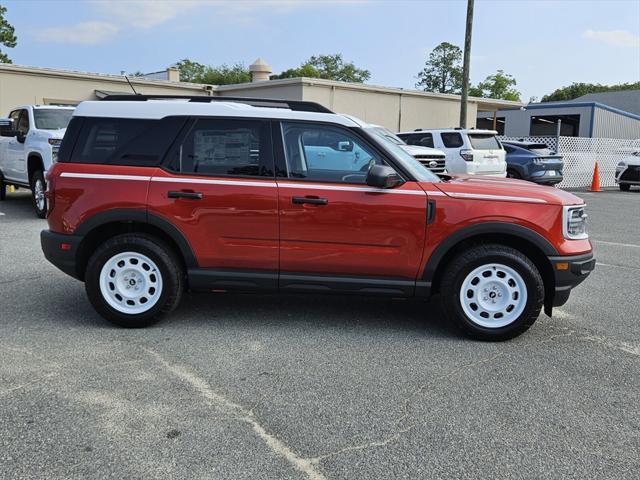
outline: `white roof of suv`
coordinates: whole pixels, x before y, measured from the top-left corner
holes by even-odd
[[[305,120],[332,123],[348,127],[360,127],[358,123],[351,119],[338,114],[301,111],[282,108],[255,106],[232,101],[190,102],[185,99],[150,99],[146,101],[86,101],[79,104],[75,109],[74,116],[89,117],[104,117],[150,119],[159,119],[169,116],[185,115],[194,116],[257,118],[265,118],[289,120]]]
[[[426,129],[417,129],[412,131],[398,132],[401,134],[410,134],[423,132],[427,132],[431,133],[436,132],[455,132],[469,134],[487,134],[496,135],[499,133],[495,130],[477,129],[471,128],[467,129],[455,128],[449,128],[433,129],[430,128]]]

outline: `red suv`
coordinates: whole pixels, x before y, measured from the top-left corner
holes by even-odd
[[[447,316],[472,337],[495,340],[511,338],[531,327],[544,305],[546,313],[567,301],[571,289],[585,279],[595,264],[587,233],[584,201],[570,193],[521,181],[469,176],[436,176],[407,153],[366,124],[308,102],[207,97],[169,98],[145,96],[118,96],[78,105],[61,146],[57,162],[48,172],[48,229],[41,233],[42,249],[50,262],[84,283],[89,300],[102,316],[121,327],[138,327],[150,325],[177,306],[184,290],[221,292],[236,291],[328,293],[427,298],[438,293]]]

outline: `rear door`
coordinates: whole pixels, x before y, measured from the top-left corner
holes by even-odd
[[[197,118],[191,120],[168,153],[164,168],[157,170],[150,182],[148,201],[149,214],[164,218],[178,228],[187,239],[196,257],[199,271],[190,271],[190,280],[208,288],[230,289],[235,288],[276,287],[278,264],[278,199],[274,173],[270,122],[248,119]]]
[[[385,155],[358,133],[343,127],[297,122],[283,122],[276,138],[281,144],[275,150],[282,177],[278,178],[280,241],[280,288],[286,290],[315,287],[319,290],[336,289],[363,291],[386,291],[397,294],[412,294],[425,239],[427,196],[417,183],[409,181],[398,187],[384,190],[367,186],[365,180],[370,164],[385,164]],[[333,149],[330,160],[323,165],[317,157],[312,165],[309,160],[320,145]]]

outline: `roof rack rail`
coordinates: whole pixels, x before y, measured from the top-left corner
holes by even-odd
[[[299,111],[323,113],[335,113],[323,106],[315,102],[280,99],[234,97],[214,96],[157,95],[132,94],[114,95],[107,95],[101,101],[136,101],[159,100],[186,100],[189,102],[200,102],[204,103],[215,102],[230,102],[241,103],[257,107],[265,107],[289,109],[293,111]]]

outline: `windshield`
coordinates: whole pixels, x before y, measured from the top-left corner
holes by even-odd
[[[440,179],[411,155],[404,150],[400,145],[404,145],[404,141],[399,145],[387,137],[387,135],[383,135],[377,132],[378,126],[364,129],[373,133],[374,138],[378,140],[387,151],[392,154],[397,161],[401,162],[405,169],[411,173],[417,181],[424,182],[440,182]],[[390,132],[389,132],[392,136],[396,136]]]
[[[39,109],[34,109],[35,128],[47,130],[54,130],[65,129],[70,121],[73,113],[73,109]]]
[[[380,136],[391,142],[395,143],[397,145],[402,145],[407,144],[403,140],[389,130],[383,127],[370,127],[366,129]]]

